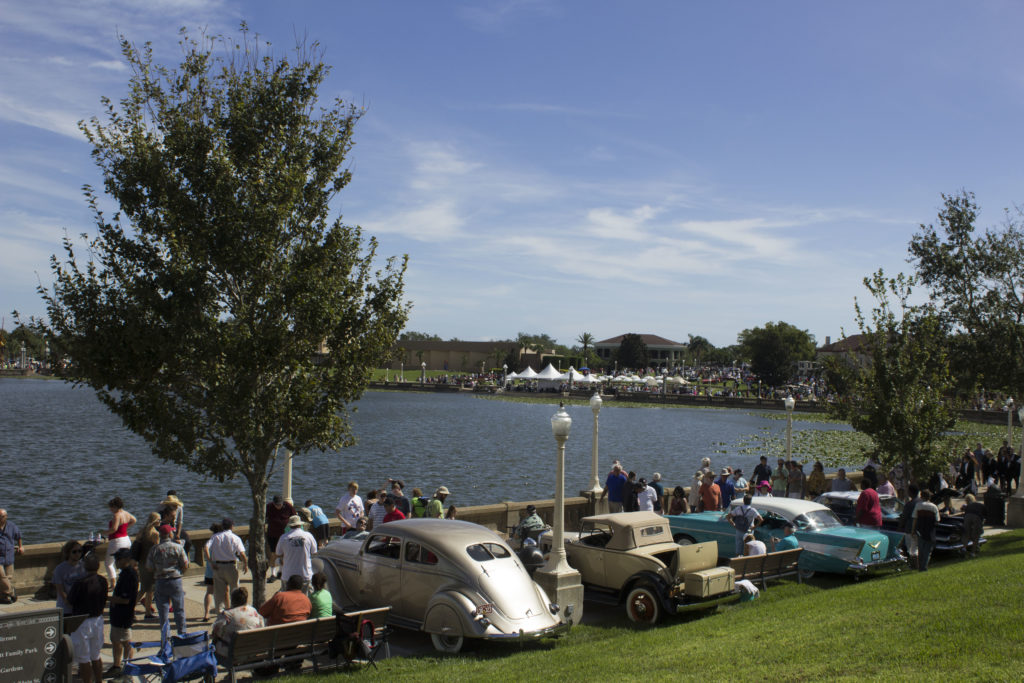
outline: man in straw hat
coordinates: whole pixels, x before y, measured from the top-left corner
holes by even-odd
[[[288,531],[280,537],[276,549],[276,554],[282,558],[281,576],[283,581],[287,582],[292,576],[299,576],[303,583],[302,591],[309,594],[309,585],[313,574],[311,562],[312,555],[317,551],[317,543],[312,534],[304,530],[305,523],[299,515],[292,515],[288,521]]]
[[[433,499],[427,505],[425,516],[429,518],[434,518],[441,519],[444,515],[444,503],[446,499],[450,494],[449,490],[444,485],[436,489]]]

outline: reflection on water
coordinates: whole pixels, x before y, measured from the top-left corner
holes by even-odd
[[[222,484],[208,480],[154,456],[141,438],[124,429],[88,388],[74,389],[64,382],[0,378],[0,459],[4,464],[0,501],[30,543],[61,540],[106,528],[106,501],[119,494],[131,512],[141,518],[154,509],[168,489],[176,489],[185,504],[186,527],[202,528],[226,515],[246,524],[253,506],[243,479]],[[350,479],[360,482],[361,493],[382,486],[388,477],[404,479],[408,493],[417,485],[428,495],[442,483],[453,492],[448,502],[460,506],[553,497],[556,449],[549,422],[557,407],[557,396],[548,404],[496,401],[465,394],[424,394],[412,392],[370,392],[360,401],[352,422],[359,444],[342,452],[304,454],[293,461],[293,495],[298,505],[310,497],[330,512]],[[708,455],[716,466],[730,464],[751,472],[757,457],[715,455],[720,443],[730,443],[765,427],[782,433],[786,423],[743,410],[678,408],[624,408],[606,403],[600,414],[600,471],[602,479],[614,457],[644,477],[660,471],[666,484],[688,483],[701,458]],[[590,487],[592,414],[587,406],[568,406],[574,424],[566,451],[566,490],[570,495]],[[280,467],[272,478],[271,492],[281,491]],[[831,427],[809,424],[803,428]]]

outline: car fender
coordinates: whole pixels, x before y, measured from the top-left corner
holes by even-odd
[[[661,602],[667,609],[671,608],[672,602],[668,594],[668,588],[663,577],[654,572],[648,571],[641,571],[631,576],[623,585],[619,592],[619,603],[624,602],[633,588],[640,583],[652,586]]]
[[[422,630],[426,632],[447,635],[460,635],[468,637],[481,637],[486,627],[474,621],[470,616],[476,609],[475,603],[459,591],[447,590],[435,594],[428,605],[424,619]]]

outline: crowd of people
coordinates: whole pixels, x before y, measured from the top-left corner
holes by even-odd
[[[86,618],[72,636],[79,677],[87,683],[121,675],[124,662],[131,658],[136,606],[142,606],[143,620],[152,620],[184,634],[186,627],[183,577],[189,568],[192,542],[184,526],[184,504],[171,489],[133,537],[128,531],[139,522],[119,496],[107,501],[110,514],[106,530],[90,534],[88,541],[68,540],[61,548],[61,560],[51,575],[57,606],[68,616],[80,615]],[[281,581],[283,587],[258,608],[249,604],[249,591],[240,584],[240,576],[248,571],[249,558],[245,542],[235,533],[233,521],[227,517],[210,526],[211,538],[194,552],[203,555],[205,592],[202,621],[216,617],[210,633],[221,654],[233,633],[240,630],[331,615],[333,604],[324,575],[312,571],[312,557],[329,539],[332,526],[325,510],[310,499],[299,509],[275,494],[266,507],[266,552],[271,570],[267,582]],[[412,517],[457,518],[456,506],[446,503],[451,491],[439,485],[429,499],[416,487],[407,498],[403,481],[389,478],[386,485],[361,497],[358,482],[350,482],[334,509],[343,537],[359,539],[381,524]],[[21,532],[0,508],[0,603],[10,604],[18,599],[12,581],[15,556],[23,551]],[[104,672],[101,659],[105,611],[108,615],[113,662]],[[94,549],[105,536],[107,544],[103,563]]]

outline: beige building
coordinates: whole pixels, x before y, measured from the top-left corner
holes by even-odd
[[[404,341],[396,343],[394,350],[393,361],[387,368],[398,371],[403,365],[406,370],[421,368],[421,364],[426,363],[426,370],[456,372],[480,372],[482,366],[485,372],[500,368],[507,362],[509,372],[519,371],[520,347],[514,342],[415,341]]]

